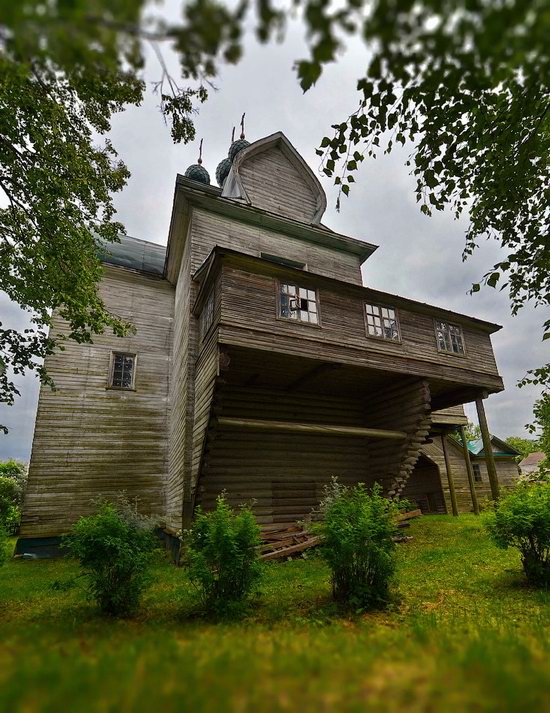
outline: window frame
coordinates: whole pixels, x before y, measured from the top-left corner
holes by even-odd
[[[482,483],[483,479],[481,471],[481,467],[479,463],[473,463],[472,466],[472,471],[474,479],[474,483]]]
[[[434,333],[436,345],[438,353],[463,358],[467,356],[466,343],[463,330],[462,325],[439,318],[435,317],[433,319]],[[438,332],[437,323],[439,323],[454,327],[459,329],[463,349],[462,353],[440,348],[438,337]]]
[[[318,288],[314,287],[310,287],[303,285],[295,284],[295,282],[279,279],[275,281],[276,287],[276,319],[288,323],[320,329],[322,325],[321,318],[320,297]],[[281,304],[282,286],[283,284],[292,286],[299,290],[301,288],[315,293],[315,302],[317,309],[317,323],[286,317],[281,314]]]
[[[200,343],[204,342],[206,338],[209,334],[215,322],[216,300],[216,291],[213,287],[205,300],[204,300],[202,308],[198,318],[199,324],[199,339]],[[211,315],[211,320],[207,327],[204,329],[203,315],[205,315],[205,311],[210,302],[212,306]]]
[[[394,344],[402,344],[402,337],[400,323],[400,317],[399,310],[391,305],[379,303],[372,301],[363,300],[362,308],[363,312],[363,317],[366,335],[368,339],[374,339],[385,343]],[[377,335],[369,333],[367,315],[367,304],[383,309],[390,309],[394,312],[397,326],[398,339],[390,339],[383,335]]]
[[[136,376],[138,356],[136,352],[115,350],[112,350],[110,356],[110,362],[107,387],[108,390],[127,391],[136,391]],[[114,376],[115,362],[116,356],[131,357],[133,361],[132,376],[131,386],[118,386],[113,384]]]

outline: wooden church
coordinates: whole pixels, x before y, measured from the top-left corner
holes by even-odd
[[[362,285],[361,265],[372,256],[377,246],[330,230],[321,223],[327,200],[318,178],[281,132],[250,144],[243,138],[232,143],[228,157],[217,168],[218,187],[211,186],[207,171],[198,163],[177,178],[167,247],[125,237],[105,255],[101,293],[109,310],[134,324],[136,333],[120,338],[105,333],[86,345],[68,341],[65,350],[47,358],[47,368],[56,385],[55,392],[44,386],[40,394],[19,551],[47,545],[95,507],[93,499],[114,497],[122,491],[139,499],[140,510],[160,516],[169,535],[189,524],[197,504],[210,509],[223,489],[234,504],[251,501],[260,523],[287,522],[305,516],[318,503],[323,487],[334,474],[344,483],[381,483],[389,497],[404,494],[415,476],[414,493],[422,496],[422,469],[413,475],[422,448],[438,434],[461,424],[463,403],[477,400],[484,437],[489,439],[482,399],[503,389],[490,340],[498,325]],[[489,475],[494,494],[499,487],[487,447]],[[53,332],[67,331],[62,320],[54,319]]]

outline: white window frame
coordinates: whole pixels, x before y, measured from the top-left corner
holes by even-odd
[[[299,324],[317,328],[321,328],[321,320],[319,292],[316,288],[305,287],[289,281],[280,280],[276,282],[277,296],[277,318],[281,320],[295,324]],[[297,300],[307,299],[308,303],[311,302],[315,305],[315,311],[311,310],[309,305],[307,310],[298,309],[290,310],[297,314],[297,317],[288,316],[282,314],[282,303],[283,287],[293,288],[297,291],[297,295],[293,298]],[[317,321],[309,321],[309,314],[317,314]],[[307,311],[308,316],[307,320],[301,318],[301,314]],[[307,292],[305,297],[300,297],[300,290]],[[292,295],[286,291],[285,293],[292,299]],[[313,292],[314,298],[309,297]]]
[[[460,357],[466,357],[466,347],[463,330],[461,325],[447,321],[442,319],[434,318],[434,330],[437,349],[439,353]],[[451,349],[441,348],[438,333],[441,331],[438,325],[443,325],[457,330],[460,338],[460,342],[462,346],[462,351],[455,351]],[[452,346],[452,336],[449,336],[450,341]]]
[[[389,343],[400,344],[402,340],[401,335],[400,320],[398,310],[390,305],[377,303],[372,301],[363,301],[363,312],[366,334],[368,338],[380,340]],[[389,320],[394,321],[397,329],[397,338],[393,339],[384,335],[384,320]],[[382,334],[378,335],[374,334],[369,331],[369,318],[371,315],[375,319],[380,320],[380,326],[382,330]],[[391,310],[395,316],[392,318],[383,314],[383,310]],[[378,315],[368,311],[369,306],[379,309]]]
[[[137,354],[134,352],[122,351],[116,350],[118,351],[112,351],[110,357],[110,364],[108,382],[107,388],[112,390],[131,391],[135,391],[137,364]],[[115,362],[117,356],[131,357],[133,361],[132,370],[132,378],[130,386],[114,385],[114,380]]]

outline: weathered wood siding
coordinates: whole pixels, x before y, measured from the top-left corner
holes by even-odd
[[[166,523],[169,530],[176,531],[182,528],[184,500],[190,501],[190,481],[193,447],[193,431],[195,364],[198,346],[198,320],[192,315],[191,311],[197,288],[191,279],[191,243],[187,240],[175,293],[175,309],[172,370],[170,391],[171,405],[170,433],[169,440],[169,471],[166,502]]]
[[[66,349],[47,358],[46,366],[56,385],[56,392],[47,387],[41,388],[29,473],[29,485],[26,493],[21,534],[28,537],[57,535],[64,532],[82,515],[92,511],[92,499],[114,496],[124,490],[130,498],[137,497],[140,511],[162,516],[167,471],[168,393],[171,355],[174,290],[166,281],[119,268],[107,267],[100,291],[109,310],[136,325],[136,334],[121,338],[106,334],[95,337],[93,344],[66,343]],[[129,351],[137,354],[135,391],[107,389],[111,351]],[[55,317],[52,329],[53,333],[67,333],[67,324]]]
[[[490,338],[487,333],[468,327],[463,328],[466,354],[462,356],[439,353],[437,348],[433,316],[397,309],[400,325],[402,341],[397,343],[371,338],[366,335],[363,299],[325,289],[319,289],[320,327],[278,318],[277,313],[278,282],[275,278],[224,266],[222,276],[221,338],[231,343],[258,348],[276,349],[318,358],[334,359],[376,368],[422,374],[439,375],[443,378],[456,378],[457,374],[469,372],[460,378],[475,384],[484,382],[483,375],[498,376]],[[305,273],[299,281],[301,286],[316,289],[315,279]]]
[[[463,456],[462,448],[453,439],[447,437],[448,450],[455,487],[459,512],[472,512],[472,505],[466,466]],[[433,443],[423,445],[421,450],[439,466],[443,490],[448,511],[451,512],[451,504],[444,457],[439,435],[433,437]],[[503,458],[495,458],[498,479],[500,486],[504,488],[511,487],[518,476],[518,470],[517,465],[513,459]],[[471,462],[480,464],[482,482],[476,482],[475,487],[479,502],[491,497],[489,479],[484,459],[474,458]]]
[[[261,153],[246,159],[239,168],[239,173],[243,186],[252,205],[276,214],[310,224],[317,208],[317,197],[310,186],[304,181],[304,177],[279,148],[273,147]]]
[[[233,249],[258,257],[261,252],[307,264],[307,271],[342,280],[358,285],[362,284],[359,256],[311,243],[295,238],[276,233],[258,226],[244,224],[218,214],[210,213],[204,209],[194,208],[190,236],[193,246],[191,267],[192,273],[201,265],[216,245]]]

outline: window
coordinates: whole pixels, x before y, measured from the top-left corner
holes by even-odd
[[[120,389],[133,389],[135,381],[135,371],[136,355],[127,353],[113,353],[111,361],[110,387]]]
[[[302,322],[319,325],[318,303],[317,292],[313,290],[286,283],[281,283],[280,288],[280,295],[279,316]]]
[[[367,335],[391,341],[400,341],[399,325],[395,309],[369,303],[365,303]]]
[[[209,330],[213,323],[214,315],[214,292],[211,292],[204,305],[200,317],[200,334],[201,340],[204,339]]]
[[[435,326],[437,345],[439,351],[453,354],[464,355],[464,345],[462,331],[460,326],[437,320],[435,322]]]
[[[473,464],[473,468],[474,480],[476,482],[482,482],[482,478],[480,465],[478,464]]]
[[[281,257],[267,253],[261,252],[260,257],[265,260],[278,264],[296,269],[303,269],[306,267],[306,263],[297,261],[287,258]]]

